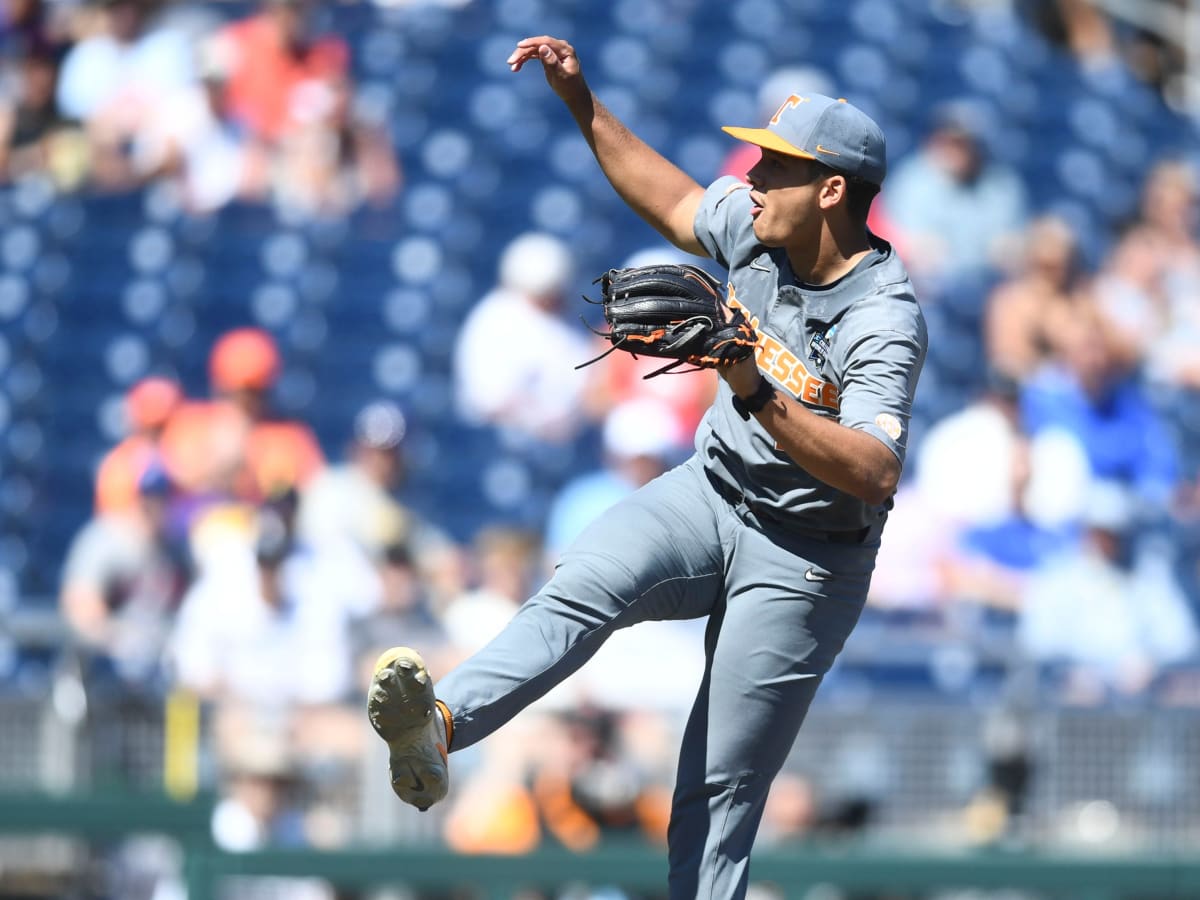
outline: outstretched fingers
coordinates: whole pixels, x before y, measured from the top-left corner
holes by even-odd
[[[518,71],[531,59],[540,59],[546,67],[568,66],[572,60],[578,65],[573,48],[568,42],[546,35],[521,39],[507,61],[513,73]]]

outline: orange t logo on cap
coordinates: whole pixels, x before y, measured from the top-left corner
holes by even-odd
[[[795,107],[804,102],[809,102],[808,98],[793,94],[779,107],[770,120],[770,125],[777,125],[781,116],[787,109]]]

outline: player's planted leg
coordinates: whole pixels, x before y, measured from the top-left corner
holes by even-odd
[[[448,790],[447,724],[435,698],[432,680],[421,656],[414,650],[404,647],[395,647],[383,653],[376,664],[368,696],[367,712],[372,726],[389,747],[389,770],[393,791],[404,801],[423,811],[444,798]]]

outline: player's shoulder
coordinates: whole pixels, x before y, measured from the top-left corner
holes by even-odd
[[[731,199],[740,196],[748,197],[750,186],[747,182],[733,175],[722,175],[711,182],[705,190],[703,203],[716,206],[726,203]]]
[[[701,198],[696,215],[698,221],[708,221],[715,222],[723,220],[728,222],[731,218],[739,224],[751,224],[748,213],[751,202],[749,197],[750,185],[735,176],[721,176],[707,186]]]
[[[734,176],[722,176],[708,186],[696,214],[695,231],[707,250],[724,266],[732,272],[747,265],[766,249],[759,241],[753,230],[753,219],[751,215],[750,185]]]
[[[877,254],[877,262],[868,270],[867,287],[862,298],[867,305],[877,305],[902,311],[905,315],[920,316],[920,306],[914,286],[905,265],[890,243],[884,239],[872,234],[872,244]]]
[[[927,343],[926,323],[915,289],[903,264],[889,246],[889,252],[866,273],[862,292],[847,310],[843,323],[843,330],[867,332],[893,331],[908,335],[921,344]]]

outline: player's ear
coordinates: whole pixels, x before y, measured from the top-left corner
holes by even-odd
[[[822,209],[830,209],[846,202],[848,187],[846,177],[840,174],[834,174],[824,179],[819,195],[819,202]]]

